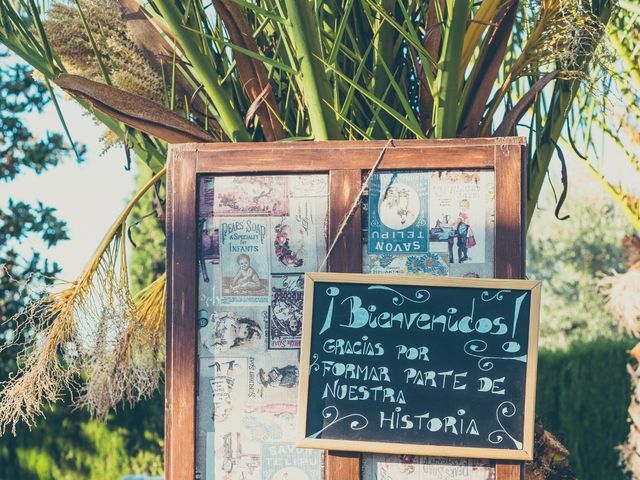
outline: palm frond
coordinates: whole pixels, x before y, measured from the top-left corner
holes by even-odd
[[[149,344],[147,340],[140,344],[138,335],[122,336],[147,322],[157,323],[164,307],[156,302],[161,296],[158,291],[162,282],[141,293],[137,305],[130,292],[125,249],[123,243],[126,236],[126,219],[138,201],[165,173],[164,169],[159,172],[134,196],[106,234],[87,266],[75,281],[59,283],[60,290],[30,304],[15,319],[30,342],[18,358],[19,371],[2,385],[0,393],[0,434],[10,427],[15,432],[16,425],[21,421],[32,427],[36,418],[42,414],[43,405],[57,401],[64,389],[80,395],[80,402],[86,404],[92,412],[103,414],[125,399],[134,401],[153,392],[157,388],[160,368],[160,335],[151,338],[158,356],[149,358],[149,348],[135,349]],[[79,383],[80,373],[89,374],[90,379],[83,388]],[[126,370],[127,376],[112,376]]]

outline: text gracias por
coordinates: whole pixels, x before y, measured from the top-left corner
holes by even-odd
[[[322,341],[322,352],[327,355],[356,358],[384,356],[389,346],[371,339],[376,330],[398,329],[442,333],[456,333],[473,335],[510,336],[510,340],[503,343],[502,348],[504,352],[513,353],[520,351],[521,345],[514,340],[519,314],[526,292],[515,299],[512,319],[508,319],[503,316],[475,318],[476,299],[472,297],[468,310],[464,313],[453,307],[446,308],[446,313],[428,313],[423,310],[410,312],[378,311],[378,306],[371,304],[365,305],[361,297],[352,294],[341,299],[339,287],[334,286],[326,289],[325,293],[330,299],[319,335],[338,327],[350,329],[371,329],[372,333],[361,336],[357,341],[331,337]],[[317,371],[324,378],[329,378],[324,387],[322,398],[355,401],[370,400],[393,405],[393,410],[379,410],[378,428],[427,430],[455,435],[480,435],[476,419],[465,417],[467,412],[463,409],[458,409],[455,415],[434,416],[428,411],[418,415],[404,414],[401,406],[407,403],[403,390],[383,385],[392,383],[391,371],[387,366],[360,365],[351,361],[320,360],[316,356],[311,371]],[[436,389],[466,390],[471,389],[491,395],[504,396],[506,392],[504,387],[505,377],[479,376],[474,383],[467,371],[444,370],[436,371],[423,366],[431,360],[428,345],[407,345],[402,343],[394,345],[393,360],[412,361],[416,366],[402,369],[404,385]],[[336,315],[336,304],[347,305],[348,314]],[[370,386],[351,384],[353,380],[364,382],[381,382],[381,386]],[[391,288],[381,285],[368,287],[397,293]],[[431,296],[427,290],[422,290],[425,302]],[[493,296],[492,300],[501,299],[499,294]]]

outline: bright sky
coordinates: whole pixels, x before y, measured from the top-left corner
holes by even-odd
[[[0,183],[0,207],[5,206],[9,198],[34,203],[41,200],[44,204],[58,209],[57,216],[67,222],[70,240],[61,242],[44,256],[57,262],[64,268],[59,277],[72,281],[82,269],[134,190],[134,172],[124,171],[125,157],[122,147],[113,148],[101,155],[103,148],[99,139],[106,127],[95,125],[91,117],[82,114],[84,109],[69,98],[59,94],[59,100],[74,141],[86,144],[87,150],[86,161],[79,165],[74,159],[67,160],[64,164],[38,175],[28,170],[10,183]],[[26,125],[38,136],[44,136],[48,130],[54,132],[63,132],[59,119],[53,105],[49,103],[43,115],[34,114],[27,117]],[[41,242],[26,241],[21,248],[41,250]]]

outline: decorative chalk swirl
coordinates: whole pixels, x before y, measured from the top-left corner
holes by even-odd
[[[315,371],[317,372],[320,368],[320,366],[318,362],[319,356],[317,353],[314,353],[312,357],[313,361],[310,365],[309,375],[310,373],[311,375],[311,371]]]
[[[495,299],[499,301],[502,301],[504,297],[504,293],[510,292],[512,290],[501,290],[491,296],[490,295],[489,291],[485,290],[486,291],[483,291],[481,295],[481,299],[486,302],[487,302],[491,301]]]
[[[494,354],[492,355],[484,354],[488,347],[487,342],[479,339],[473,339],[475,340],[470,340],[465,344],[463,349],[466,354],[478,358],[478,367],[483,371],[490,371],[494,366],[493,360],[511,360],[527,363],[527,354],[516,356],[506,356]],[[520,345],[516,342],[505,342],[502,346],[503,351],[507,353],[516,353],[520,351]]]
[[[349,428],[354,431],[361,430],[367,427],[368,423],[367,418],[360,414],[353,413],[340,418],[338,408],[332,405],[324,408],[322,412],[323,419],[329,419],[330,423],[315,433],[309,436],[309,438],[316,438],[323,432],[334,425],[347,419],[354,418],[349,424]]]
[[[514,416],[517,410],[515,405],[509,401],[500,403],[496,410],[496,419],[501,428],[501,429],[492,431],[487,438],[493,444],[500,444],[505,440],[505,436],[512,440],[517,449],[522,449],[523,445],[521,441],[516,440],[505,428],[501,421],[501,416],[504,418],[510,418]]]
[[[410,298],[391,288],[383,285],[374,285],[367,288],[370,290],[384,290],[389,291],[396,295],[393,297],[392,302],[394,305],[399,306],[403,304],[405,300],[414,303],[424,303],[429,300],[430,296],[430,292],[425,289],[417,290],[414,294],[414,299]]]

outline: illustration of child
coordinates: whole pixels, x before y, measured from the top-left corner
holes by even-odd
[[[295,388],[298,384],[298,378],[299,374],[298,367],[293,365],[287,365],[283,367],[273,367],[268,372],[261,368],[259,371],[259,379],[264,388],[278,386],[288,388]]]
[[[204,344],[212,353],[214,350],[223,352],[249,343],[256,339],[262,338],[263,332],[261,325],[251,318],[240,316],[234,312],[222,312],[213,314],[211,320],[214,325],[214,329],[211,335],[204,339]]]
[[[231,290],[235,292],[243,290],[259,290],[261,287],[261,281],[255,269],[251,265],[251,260],[249,255],[245,254],[239,254],[236,259],[239,269],[237,273],[230,283]]]

